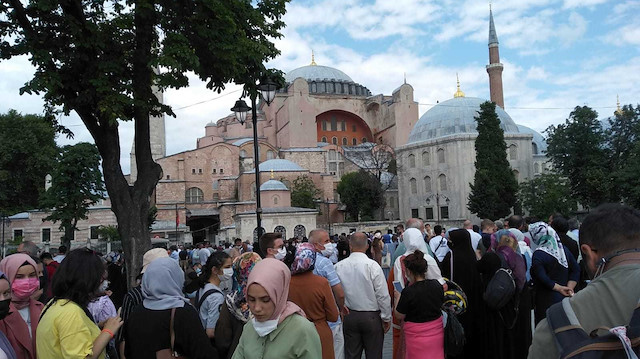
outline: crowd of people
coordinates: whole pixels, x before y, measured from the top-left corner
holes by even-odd
[[[621,205],[608,205],[592,211],[581,224],[555,213],[544,221],[514,215],[502,221],[482,220],[478,227],[466,220],[461,228],[447,229],[412,218],[383,234],[358,232],[333,237],[323,229],[312,230],[307,238],[283,239],[280,233],[265,233],[253,245],[239,239],[222,247],[199,242],[195,247],[154,248],[146,252],[136,286],[128,289],[122,253],[115,252],[103,255],[86,248],[71,250],[61,247],[57,256],[41,252],[33,242],[23,242],[17,252],[0,260],[0,358],[19,359],[98,358],[338,358],[382,358],[385,333],[392,329],[393,358],[556,358],[580,346],[557,336],[558,331],[584,329],[588,334],[601,327],[619,327],[629,324],[640,296],[640,211]]]

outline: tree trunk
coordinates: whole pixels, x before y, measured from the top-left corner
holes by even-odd
[[[61,241],[61,245],[67,246],[66,247],[68,252],[71,248],[71,240],[73,239],[74,235],[74,231],[72,226],[65,226],[64,236],[62,237]]]

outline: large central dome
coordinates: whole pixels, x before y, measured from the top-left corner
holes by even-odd
[[[438,104],[426,112],[418,121],[411,132],[409,137],[408,144],[444,137],[456,134],[477,134],[477,125],[475,118],[480,110],[480,105],[487,100],[471,97],[457,97]],[[508,114],[500,107],[496,105],[496,111],[501,123],[500,125],[505,133],[519,133],[518,127]]]
[[[354,82],[350,77],[340,70],[331,67],[316,65],[309,65],[307,66],[301,67],[288,72],[285,76],[286,83],[292,83],[297,78],[303,78],[308,81],[313,80],[323,80],[349,82]]]

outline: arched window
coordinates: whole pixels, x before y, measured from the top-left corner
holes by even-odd
[[[426,167],[430,165],[430,160],[429,153],[428,151],[424,151],[422,154],[422,162],[424,167]]]
[[[513,170],[513,174],[517,182],[519,182],[519,171],[517,170]]]
[[[367,143],[368,141],[369,140],[365,137],[362,138],[362,143]]]
[[[538,147],[536,143],[534,142],[532,142],[532,153],[535,155],[539,154],[538,153]]]
[[[444,149],[441,148],[437,150],[437,153],[438,163],[445,163],[445,156]]]
[[[276,205],[277,205],[279,201],[279,197],[276,195],[274,195],[273,198],[273,204]]]
[[[425,192],[428,193],[432,191],[432,188],[431,179],[429,176],[425,176],[424,179],[424,184]]]
[[[294,236],[300,238],[302,238],[306,236],[306,229],[304,225],[299,224],[294,227]]]
[[[275,227],[273,232],[277,233],[281,233],[283,239],[286,239],[286,228],[284,226],[280,225],[279,225]]]
[[[193,188],[189,188],[186,192],[185,199],[186,203],[199,203],[203,201],[204,197],[203,191],[200,189],[196,187],[191,187]]]
[[[329,150],[328,153],[328,159],[331,160],[336,160],[337,158],[337,152],[334,150]]]
[[[347,146],[348,144],[348,139],[345,137],[343,137],[342,140],[342,144],[343,146]]]
[[[534,165],[534,173],[538,174],[539,172],[540,174],[540,164],[536,162]]]
[[[337,137],[333,136],[335,137],[332,137],[332,144],[337,145],[338,145],[338,141]]]
[[[212,189],[214,190],[218,190],[219,188],[219,180],[215,179],[217,180],[213,180],[212,185]]]
[[[257,227],[256,227],[253,232],[253,241],[256,242],[257,242],[260,236],[266,232],[264,228],[262,227],[260,227],[260,232]]]
[[[321,142],[327,143],[327,138],[328,137],[324,136],[321,138]]]
[[[275,152],[272,150],[267,150],[266,156],[267,154],[267,160],[270,160],[275,158]]]
[[[415,178],[411,178],[409,182],[410,182],[410,188],[411,194],[417,194],[417,182]]]
[[[409,167],[411,168],[415,168],[416,165],[415,160],[415,155],[411,154],[408,157]]]
[[[439,183],[439,187],[441,191],[446,191],[447,189],[447,183],[446,176],[443,174],[442,174],[438,177]]]
[[[514,144],[513,144],[508,147],[509,159],[512,160],[517,160],[517,146]]]
[[[243,150],[240,151],[240,157],[242,158],[246,158],[247,156],[247,151],[243,149]]]
[[[352,140],[352,145],[355,146],[357,145],[357,140],[358,139],[354,138]]]

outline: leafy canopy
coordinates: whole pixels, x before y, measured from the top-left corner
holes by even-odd
[[[357,172],[353,172],[343,175],[337,187],[341,202],[346,205],[346,210],[352,220],[370,220],[374,218],[375,211],[383,205],[384,201],[383,195],[384,193],[380,181],[371,173],[365,170],[361,170]]]
[[[516,202],[516,194],[518,185],[507,158],[506,145],[504,138],[504,132],[500,126],[500,121],[495,110],[495,103],[487,101],[480,105],[480,111],[476,117],[478,136],[475,141],[475,147],[476,153],[474,183],[470,184],[471,188],[468,205],[469,210],[481,218],[486,218],[494,220],[509,215]]]
[[[295,207],[310,208],[316,208],[316,201],[321,200],[320,196],[321,192],[315,185],[313,181],[307,175],[303,175],[296,178],[293,182],[291,190],[291,205]]]
[[[547,218],[554,213],[571,213],[576,211],[577,207],[577,202],[571,195],[571,188],[567,179],[554,173],[541,174],[530,180],[521,183],[518,193],[518,199],[522,206],[529,214],[538,218]]]

